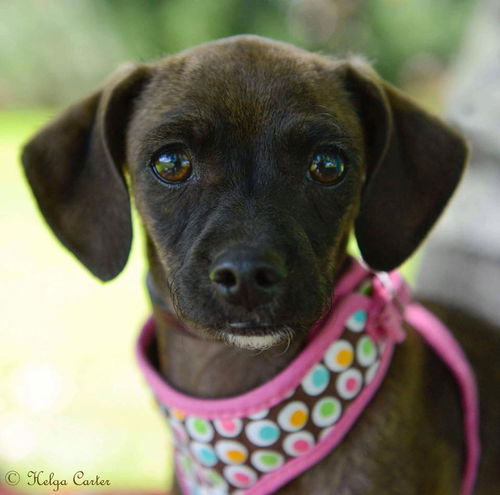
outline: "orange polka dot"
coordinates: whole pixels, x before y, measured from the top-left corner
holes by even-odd
[[[172,409],[171,413],[173,414],[171,415],[177,419],[182,420],[186,417],[186,414],[183,412],[177,409]]]
[[[236,450],[228,450],[226,453],[227,458],[231,461],[237,463],[241,463],[245,461],[246,460],[246,456],[244,452]]]
[[[296,410],[290,417],[290,423],[292,426],[297,428],[302,426],[306,423],[308,416],[306,412],[302,410]]]
[[[336,362],[337,360],[338,365],[345,367],[349,366],[352,362],[353,358],[353,353],[351,350],[347,349],[343,349],[338,352],[338,353],[336,357]]]

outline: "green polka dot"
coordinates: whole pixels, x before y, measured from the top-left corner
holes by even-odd
[[[222,477],[215,471],[211,470],[208,474],[208,476],[209,482],[210,482],[214,485],[223,485],[224,483],[224,481]]]
[[[198,433],[202,435],[206,434],[208,431],[208,427],[207,422],[199,418],[198,418],[194,420],[193,425],[194,430]]]
[[[370,356],[374,351],[374,345],[372,340],[368,338],[364,338],[362,343],[361,346],[362,351],[366,356]]]
[[[325,417],[327,417],[333,415],[336,409],[336,404],[330,401],[326,401],[322,404],[321,405],[320,410],[320,414]]]
[[[193,464],[191,459],[187,457],[183,457],[181,463],[186,472],[191,473],[193,468]]]
[[[278,457],[274,455],[270,454],[265,454],[260,457],[260,460],[264,465],[269,466],[274,466],[278,461]]]
[[[342,411],[342,404],[336,397],[326,397],[319,400],[315,405],[312,412],[312,419],[314,424],[322,428],[328,427],[334,424],[340,418]]]
[[[358,288],[358,292],[359,292],[364,295],[366,295],[368,296],[372,294],[372,286],[371,282],[365,282]]]

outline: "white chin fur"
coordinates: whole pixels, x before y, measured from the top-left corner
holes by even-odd
[[[283,341],[284,337],[283,333],[276,333],[268,335],[257,336],[253,335],[254,336],[235,335],[230,333],[223,336],[228,344],[244,349],[251,350],[266,350]]]

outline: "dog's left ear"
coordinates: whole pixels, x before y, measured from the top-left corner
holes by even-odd
[[[103,88],[73,105],[46,126],[29,141],[23,150],[22,160],[27,177],[41,211],[49,225],[62,243],[95,275],[102,280],[111,280],[123,269],[128,257],[132,236],[132,230],[128,192],[122,168],[125,162],[125,137],[134,102],[144,85],[150,78],[149,68],[143,65],[127,64],[113,73]]]
[[[467,160],[468,150],[463,138],[437,118],[429,114],[389,84],[383,81],[365,65],[347,64],[340,68],[348,91],[357,110],[363,128],[367,167],[367,178],[355,227],[356,238],[364,260],[374,269],[388,271],[398,266],[410,256],[429,231],[441,213],[459,181]]]

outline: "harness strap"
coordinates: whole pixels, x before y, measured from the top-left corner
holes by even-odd
[[[479,407],[478,394],[474,374],[460,346],[450,332],[439,319],[418,303],[411,303],[405,307],[405,320],[422,336],[425,341],[438,355],[448,367],[459,385],[463,409],[464,437],[466,453],[461,495],[472,495],[477,475],[480,455],[479,424]]]

